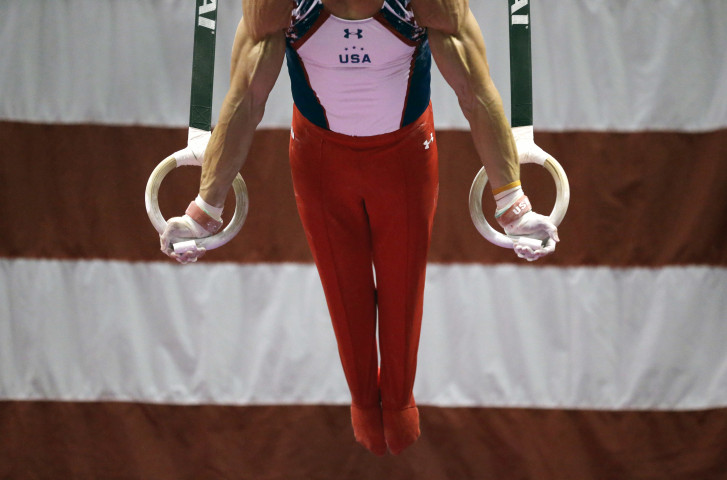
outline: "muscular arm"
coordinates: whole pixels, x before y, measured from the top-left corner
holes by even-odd
[[[505,115],[500,95],[491,79],[487,62],[485,44],[479,27],[465,0],[420,0],[413,2],[418,21],[422,18],[428,28],[431,51],[439,69],[445,79],[455,92],[463,112],[469,122],[476,149],[489,177],[493,190],[519,179],[519,163],[515,144],[508,121]],[[447,14],[437,14],[438,8]],[[420,11],[429,12],[420,16]],[[453,17],[449,12],[457,12]]]
[[[215,206],[221,206],[235,176],[241,168],[247,156],[255,130],[262,118],[268,96],[278,77],[282,65],[285,49],[284,28],[294,4],[287,0],[272,0],[252,2],[248,0],[243,5],[243,17],[238,26],[233,46],[231,69],[231,84],[223,102],[219,118],[206,150],[200,184],[200,195],[208,203]]]

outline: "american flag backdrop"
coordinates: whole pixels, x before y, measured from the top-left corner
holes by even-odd
[[[355,443],[348,414],[349,398],[321,288],[296,211],[287,153],[292,102],[284,65],[242,174],[250,194],[250,214],[239,236],[195,265],[176,265],[159,251],[158,238],[145,213],[143,194],[148,176],[159,161],[186,144],[195,2],[178,0],[0,0],[0,324],[0,478],[7,479],[639,479],[727,479],[727,28],[727,2],[720,0],[536,0],[531,3],[535,142],[558,159],[570,177],[571,199],[555,255],[531,264],[485,241],[475,230],[467,211],[469,187],[480,165],[455,96],[435,71],[432,95],[440,157],[440,195],[430,254],[415,396],[421,408],[422,438],[399,457],[374,457]],[[490,69],[509,113],[508,8],[505,0],[470,2],[487,42]],[[242,8],[239,1],[219,0],[213,120],[229,83],[229,51]],[[160,206],[167,217],[180,214],[197,192],[199,169],[185,166],[168,175],[160,191]],[[550,212],[555,189],[548,174],[537,167],[523,166],[523,184],[537,211]]]

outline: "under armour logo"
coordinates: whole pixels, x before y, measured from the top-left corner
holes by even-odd
[[[355,35],[360,40],[363,36],[363,30],[361,29],[357,29],[357,31],[353,32],[352,32],[347,28],[345,29],[344,30],[344,38],[348,38],[347,39],[351,37],[351,35]]]
[[[427,150],[431,147],[430,146],[434,141],[434,137],[433,133],[431,133],[430,140],[425,140],[423,143],[424,147],[425,145],[425,150]]]

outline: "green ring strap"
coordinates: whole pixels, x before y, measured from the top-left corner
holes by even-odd
[[[189,127],[207,131],[211,131],[212,100],[214,73],[216,30],[217,24],[217,0],[195,0],[196,8],[191,90]]]
[[[532,87],[531,29],[530,24],[530,0],[508,0],[509,8],[509,35],[510,57],[511,107],[511,127],[533,126]]]

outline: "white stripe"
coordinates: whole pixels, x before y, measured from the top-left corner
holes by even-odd
[[[616,8],[612,0],[542,0],[532,5],[531,17],[534,83],[534,119],[536,130],[670,130],[703,131],[727,128],[727,3],[723,0],[620,0]],[[141,124],[159,126],[186,126],[188,121],[194,15],[177,1],[152,2],[139,0],[120,2],[25,0],[21,2],[5,2],[0,20],[0,43],[14,46],[0,54],[0,119],[52,123]],[[492,75],[509,113],[508,9],[499,2],[469,2],[484,32]],[[213,119],[218,117],[221,101],[229,85],[229,65],[233,39],[241,9],[240,2],[221,2],[218,22]],[[440,128],[468,128],[454,95],[436,70],[432,85],[436,125]],[[284,67],[266,110],[262,127],[289,127],[292,102],[287,74]]]
[[[311,264],[200,264],[183,267],[168,263],[4,259],[0,261],[0,399],[119,400],[189,404],[345,404],[349,399],[316,270]],[[672,267],[656,269],[562,268],[433,264],[429,266],[416,392],[418,403],[445,406],[500,406],[633,409],[697,409],[727,405],[727,320],[727,269],[711,267]]]

